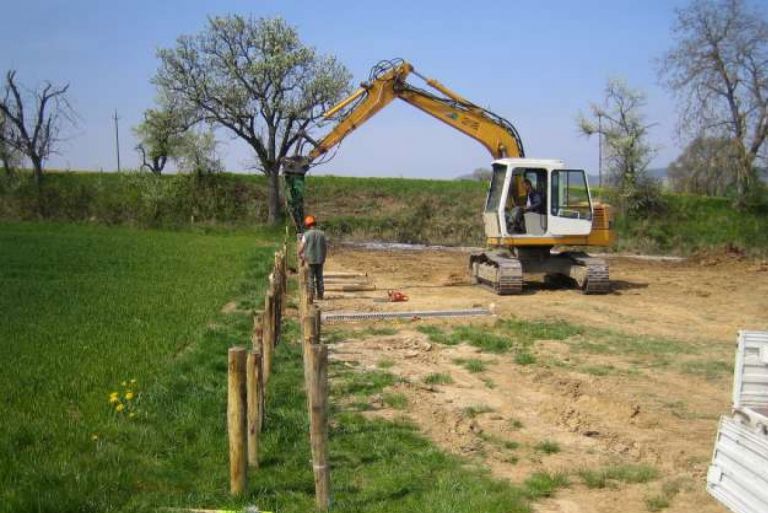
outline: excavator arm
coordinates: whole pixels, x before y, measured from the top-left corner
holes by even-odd
[[[285,173],[304,173],[314,161],[336,146],[348,135],[396,99],[400,99],[458,130],[481,143],[495,158],[512,157],[524,157],[524,149],[518,133],[514,126],[504,118],[472,103],[436,81],[420,75],[411,64],[400,59],[389,61],[382,61],[373,68],[368,81],[363,83],[360,88],[326,112],[323,118],[332,119],[339,116],[339,120],[332,130],[319,141],[306,137],[315,147],[305,156],[291,157],[284,162]],[[406,80],[409,74],[413,74],[424,80],[437,94],[411,85]]]

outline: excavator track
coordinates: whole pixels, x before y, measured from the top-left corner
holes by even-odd
[[[473,281],[493,290],[498,295],[512,295],[521,294],[523,289],[523,272],[521,263],[517,258],[507,254],[489,252],[470,256],[470,265]]]
[[[604,259],[592,257],[582,253],[572,253],[568,255],[575,263],[584,268],[583,271],[576,280],[578,285],[584,294],[604,294],[611,291],[611,286],[609,276],[609,268],[607,263]]]

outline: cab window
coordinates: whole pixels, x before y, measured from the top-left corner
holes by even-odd
[[[591,220],[592,213],[585,172],[582,170],[554,170],[552,174],[551,214],[560,217]]]
[[[486,212],[494,212],[498,210],[503,189],[507,169],[505,165],[499,164],[494,164],[493,167],[491,181],[485,209]]]

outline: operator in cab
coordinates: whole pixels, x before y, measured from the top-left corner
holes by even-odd
[[[534,189],[531,181],[526,178],[523,182],[526,198],[525,206],[519,207],[515,207],[512,212],[512,220],[511,224],[513,233],[526,233],[524,218],[525,212],[532,212],[540,214],[544,214],[544,202],[541,193]]]

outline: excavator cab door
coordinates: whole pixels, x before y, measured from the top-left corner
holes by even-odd
[[[492,174],[489,186],[483,217],[485,232],[487,237],[500,237],[504,235],[500,221],[504,215],[503,211],[504,201],[506,200],[505,185],[507,178],[507,166],[502,164],[493,164]]]
[[[551,171],[550,178],[549,227],[550,233],[555,236],[570,235],[588,235],[592,228],[592,202],[584,170],[556,169]]]

